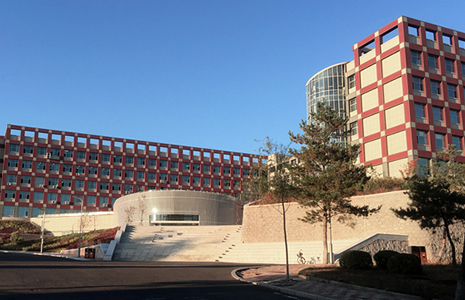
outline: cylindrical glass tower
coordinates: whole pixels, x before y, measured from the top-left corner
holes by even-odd
[[[339,112],[340,116],[346,118],[346,106],[345,83],[345,67],[346,63],[340,63],[324,69],[313,76],[306,84],[307,92],[307,119],[310,123],[310,112],[316,112],[316,103],[319,101],[326,101],[334,109]]]

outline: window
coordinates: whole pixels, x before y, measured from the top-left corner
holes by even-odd
[[[102,195],[99,199],[99,206],[107,206],[108,204],[108,197],[102,197]]]
[[[427,131],[417,130],[417,141],[418,145],[428,145],[427,135]]]
[[[204,165],[203,166],[203,173],[208,173],[206,174],[210,173],[210,165],[206,164]]]
[[[71,187],[71,179],[62,179],[62,187],[67,187],[65,188]]]
[[[441,107],[433,106],[433,120],[437,122],[442,122],[443,120],[443,108]]]
[[[21,180],[21,184],[25,184],[29,185],[31,182],[31,176],[21,175],[20,180]]]
[[[48,193],[47,196],[47,201],[48,203],[52,203],[55,204],[57,200],[57,193]]]
[[[439,95],[441,94],[440,83],[440,82],[432,80],[430,81],[431,85],[431,93],[434,94]]]
[[[64,150],[64,157],[68,158],[72,158],[73,156],[73,150]]]
[[[133,191],[133,186],[130,184],[126,184],[124,185],[125,193],[129,193]]]
[[[13,216],[14,210],[14,206],[4,206],[3,215],[4,216]]]
[[[13,154],[19,153],[19,145],[15,144],[10,144],[9,149],[9,153],[15,153]]]
[[[113,161],[115,162],[113,163],[118,163],[118,164],[122,163],[122,156],[120,155],[114,155]]]
[[[95,190],[97,187],[97,182],[95,181],[88,181],[88,189],[93,190]]]
[[[176,184],[178,180],[178,175],[170,175],[170,183],[172,184]]]
[[[149,163],[149,167],[153,168],[157,166],[157,164],[156,159],[150,158],[149,157],[148,165]]]
[[[68,164],[63,164],[63,172],[66,173],[71,173],[73,168],[73,166]]]
[[[88,173],[91,177],[93,175],[97,175],[98,173],[98,168],[93,166],[89,166],[88,169]]]
[[[28,216],[28,207],[21,206],[19,207],[18,208],[18,216]]]
[[[460,112],[456,110],[450,109],[450,118],[451,124],[460,124]]]
[[[43,188],[45,184],[45,178],[43,177],[38,177],[36,176],[34,180],[34,186],[36,187]]]
[[[416,91],[423,92],[423,83],[422,78],[413,76],[412,78],[413,90]]]
[[[239,168],[235,168],[233,169],[234,175],[240,175],[240,169]]]
[[[350,124],[350,134],[353,135],[357,135],[358,133],[358,122],[356,121],[351,123]]]
[[[114,179],[116,177],[121,177],[122,172],[121,171],[120,169],[113,169],[113,175]]]
[[[15,198],[15,191],[13,190],[5,190],[5,199],[12,200]]]
[[[27,145],[23,146],[23,153],[26,154],[33,154],[33,146],[32,146]]]
[[[447,84],[448,96],[448,98],[453,100],[455,101],[457,97],[457,89],[456,85],[451,84]]]
[[[106,153],[102,154],[102,163],[108,164],[110,161],[110,154],[104,154]]]
[[[18,166],[18,160],[16,159],[8,159],[8,167],[11,168],[17,168]]]
[[[20,191],[19,194],[19,199],[22,200],[29,200],[30,196],[30,192],[28,191]]]
[[[75,188],[80,188],[78,189],[84,188],[84,181],[82,180],[75,180]]]
[[[58,178],[49,177],[48,182],[49,187],[52,188],[57,188],[58,186]]]
[[[183,185],[189,185],[190,177],[188,176],[184,176],[186,175],[182,176],[182,181]]]
[[[86,202],[86,206],[93,207],[95,206],[96,202],[96,196],[87,196]]]
[[[412,66],[412,68],[414,64],[415,66],[416,64],[417,68],[422,65],[421,60],[421,53],[416,51],[411,50],[410,53],[411,60]]]
[[[463,150],[462,143],[462,137],[456,136],[452,136],[452,144],[455,145],[455,149],[458,150]]]
[[[349,109],[350,113],[358,111],[357,110],[357,103],[356,98],[353,98],[349,100]]]
[[[187,171],[187,173],[190,169],[190,163],[188,163],[184,162],[183,165],[183,171]]]
[[[203,186],[209,186],[210,184],[210,178],[208,178],[204,177],[203,180]]]
[[[60,164],[56,163],[50,163],[49,169],[51,170],[49,171],[58,172],[59,172],[60,166]]]
[[[133,165],[134,159],[134,158],[130,156],[126,156],[125,159],[125,164],[128,165]]]
[[[409,24],[408,27],[408,31],[409,35],[418,36],[419,36],[418,32],[419,28],[415,26]]]
[[[125,170],[125,176],[126,180],[128,178],[133,178],[133,171],[129,170]]]
[[[148,179],[153,181],[156,180],[156,173],[150,172],[148,174]]]
[[[162,168],[166,168],[167,166],[167,161],[165,160],[160,160],[160,167]]]
[[[167,181],[167,174],[162,173],[160,174],[159,175],[160,183],[166,183]]]
[[[60,156],[60,149],[52,148],[51,147],[50,152],[51,156],[58,157]]]
[[[47,149],[44,147],[38,147],[37,150],[37,155],[42,156],[46,156],[47,152]]]
[[[462,77],[465,77],[465,63],[463,62],[461,62]]]
[[[46,166],[46,163],[44,162],[36,162],[36,170],[37,172],[41,172],[45,170]]]
[[[109,183],[107,182],[101,182],[100,185],[100,190],[103,191],[108,191],[109,189]]]
[[[428,40],[435,41],[436,39],[436,33],[437,32],[433,31],[427,29],[425,30],[426,36],[426,37]]]
[[[420,103],[415,103],[415,116],[418,118],[424,118],[426,117],[425,110],[425,105]]]
[[[121,191],[121,184],[117,183],[113,183],[112,186],[112,191],[116,191],[117,192]]]
[[[438,68],[438,57],[434,55],[430,54],[428,54],[428,59],[429,69],[432,70],[430,69],[437,70]]]
[[[170,166],[171,170],[177,170],[178,168],[178,162],[176,161],[171,161]]]
[[[449,59],[445,58],[445,64],[446,72],[449,73],[455,73],[454,60]]]
[[[92,152],[90,152],[89,155],[89,160],[93,161],[97,161],[98,159],[98,153]]]
[[[76,165],[76,175],[84,176],[85,174],[85,166],[81,165]]]
[[[142,171],[137,171],[137,181],[143,181],[145,178],[145,173]]]
[[[355,79],[355,75],[352,75],[348,77],[348,85],[349,89],[354,88],[356,85]]]
[[[223,184],[224,182],[224,188],[230,188],[230,180],[224,180]]]
[[[435,133],[435,137],[436,151],[441,150],[443,150],[438,148],[445,148],[445,134]]]
[[[77,151],[77,159],[80,160],[85,160],[86,158],[86,152],[82,151]]]
[[[17,178],[16,175],[8,174],[7,177],[7,181],[6,179],[7,185],[16,185]]]
[[[193,166],[193,171],[200,171],[200,164],[196,163],[194,163]]]
[[[216,178],[214,178],[214,186],[216,187],[220,186],[220,179]]]
[[[220,172],[220,166],[213,166],[214,172],[215,174],[219,174]]]
[[[230,167],[223,167],[223,175],[225,175],[229,176],[231,172],[230,171]]]
[[[23,160],[22,164],[22,168],[23,170],[26,169],[32,169],[32,161]]]
[[[42,203],[43,201],[44,193],[42,192],[34,192],[33,197],[33,201],[36,203]]]
[[[145,166],[145,158],[139,157],[137,159],[137,166]]]
[[[101,176],[109,176],[110,174],[110,169],[108,168],[101,168]]]
[[[200,183],[200,177],[193,177],[193,184],[195,185],[199,185]]]

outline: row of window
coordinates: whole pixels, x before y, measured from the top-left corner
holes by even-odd
[[[123,172],[125,178],[133,178],[134,174],[137,174],[137,179],[144,179],[146,171],[121,170],[123,169],[90,166],[65,164],[50,162],[48,169],[52,172],[60,172],[60,168],[63,173],[73,173],[74,170],[77,176],[98,175],[98,171],[100,168],[101,176],[110,176],[110,170],[113,170],[113,177],[121,177]],[[241,169],[215,165],[195,163],[186,163],[182,163],[182,171],[187,172],[192,172],[199,173],[202,169],[204,174],[208,174],[212,173],[219,175],[230,176],[232,170],[232,175],[237,177],[241,175]],[[42,173],[47,171],[47,165],[45,161],[35,161],[35,172]],[[27,171],[32,171],[33,167],[33,161],[23,159],[21,163],[21,169]],[[9,158],[6,166],[10,169],[15,169],[19,167],[19,160]],[[179,171],[179,163],[176,161],[169,161],[170,171]],[[168,170],[168,161],[164,160],[160,160],[158,167],[163,170]],[[242,169],[243,176],[248,176],[249,172],[249,169]],[[152,159],[154,164],[153,168],[156,168],[156,160]]]
[[[428,68],[428,72],[436,74],[440,74],[440,64],[444,66],[446,73],[445,75],[449,77],[457,77],[456,72],[457,69],[456,64],[458,64],[461,69],[462,76],[465,76],[465,62],[460,62],[453,59],[447,58],[443,58],[439,56],[433,54],[427,53],[429,54],[424,54],[427,55]],[[412,68],[418,69],[423,71],[425,64],[422,57],[422,52],[411,50],[410,53],[410,57],[412,65]]]
[[[38,176],[32,177],[28,175],[24,175],[6,174],[6,182],[8,186],[16,186],[18,178],[19,176],[21,186],[26,186],[28,187],[32,185],[37,188],[64,189],[68,190],[73,187],[78,190],[86,189],[90,191],[96,191],[98,186],[100,187],[99,191],[109,191],[110,182],[99,182],[91,180],[84,180],[48,177],[48,178]],[[191,177],[193,186],[200,186],[201,179],[203,186],[210,186],[213,182],[213,186],[220,186],[222,181],[224,188],[230,189],[231,183],[234,183],[234,188],[240,188],[240,180],[234,180],[206,177],[189,176],[183,175],[184,176],[179,175],[159,173],[158,176],[158,182],[164,184],[180,184],[178,180],[182,180],[182,185],[191,185]],[[113,183],[111,185],[111,191],[121,192],[121,187],[124,186],[124,192],[133,192],[133,184]],[[156,173],[149,173],[148,182],[157,182]],[[85,185],[87,182],[87,188]]]
[[[430,84],[431,98],[443,100],[441,91],[442,82],[430,79]],[[424,96],[424,82],[423,84],[424,79],[416,76],[412,76],[412,85],[414,93],[418,95]],[[458,100],[457,85],[449,83],[448,82],[446,86],[447,90],[447,97],[448,101],[453,102],[459,102]],[[461,87],[464,89],[464,95],[465,93],[465,87]]]
[[[416,129],[417,143],[420,150],[429,150],[430,143],[429,142],[429,135],[433,135],[430,137],[434,139],[437,153],[446,149],[448,144],[454,144],[457,150],[463,150],[463,138],[459,136],[452,136],[451,140],[446,142],[446,134],[442,133],[432,132]],[[420,149],[423,147],[425,149]]]
[[[87,160],[87,158],[91,161],[98,161],[100,155],[102,163],[106,163],[108,164],[112,161],[115,163],[124,163],[128,165],[132,165],[136,162],[138,166],[145,166],[146,162],[146,157],[138,157],[123,155],[93,152],[81,151],[77,151],[65,149],[54,148],[40,147],[37,147],[37,156],[41,156],[49,158],[66,158],[80,160]],[[18,144],[11,143],[9,149],[9,153],[18,155],[20,152],[20,145]],[[34,146],[30,145],[24,145],[22,152],[25,155],[34,155]],[[232,159],[236,162],[239,162],[240,157],[234,155]],[[248,163],[250,158],[244,155],[243,162]],[[223,154],[225,161],[229,161],[230,155]],[[254,162],[258,162],[258,158],[253,158]],[[193,156],[200,157],[200,152]],[[215,160],[220,158],[214,155]],[[148,162],[150,166],[150,158]]]
[[[36,191],[35,192],[25,191],[5,190],[4,194],[5,196],[5,201],[16,199],[16,195],[20,202],[30,202],[31,199],[33,203],[44,203],[45,199],[48,204],[58,204],[71,205],[73,204],[80,205],[81,200],[84,196],[80,195],[77,197],[73,197],[73,195],[67,194],[61,194],[50,192],[46,193],[46,199],[44,197],[45,193]],[[85,198],[87,199],[82,199],[87,206],[97,206],[97,202],[100,207],[107,207],[109,204],[109,197],[103,196],[96,196],[86,195]],[[119,199],[116,197],[111,197],[112,203]]]
[[[55,214],[59,213],[63,214],[70,213],[70,209],[66,209],[62,208],[59,209],[55,208],[45,208],[45,209],[38,207],[32,207],[32,213],[31,217],[37,217],[45,212],[45,214]],[[25,206],[18,206],[17,209],[17,216],[21,217],[25,217],[29,216],[29,207]],[[5,205],[3,208],[3,216],[14,216],[14,212],[15,206],[11,206]],[[77,212],[80,211],[75,209],[74,212]]]
[[[433,121],[435,125],[445,126],[445,108],[437,106],[432,106],[432,111]],[[416,121],[426,123],[427,117],[428,116],[427,111],[427,105],[422,103],[415,103],[415,113]],[[461,114],[459,110],[449,109],[449,119],[452,127],[456,129],[461,129]]]

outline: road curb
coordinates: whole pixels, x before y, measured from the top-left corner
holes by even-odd
[[[62,258],[73,260],[86,261],[94,261],[94,260],[83,258],[81,256],[81,258],[70,256],[58,254],[50,253],[31,252],[27,251],[20,251],[4,250],[0,250],[0,253],[4,253],[6,254],[11,253],[20,254],[33,255],[42,256],[46,256]]]
[[[259,268],[263,266],[258,266],[256,267],[244,267],[235,269],[231,271],[231,275],[234,279],[251,284],[260,286],[274,290],[288,295],[314,300],[333,300],[335,299],[320,296],[309,293],[303,292],[298,291],[287,288],[276,286],[266,283],[261,282],[257,282],[245,279],[237,274],[238,272],[242,272],[249,269]]]

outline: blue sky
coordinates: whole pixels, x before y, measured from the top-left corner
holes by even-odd
[[[76,1],[32,1],[0,0],[0,135],[8,124],[12,124],[206,148],[254,153],[261,145],[255,141],[268,136],[277,142],[288,143],[288,131],[299,132],[299,121],[306,118],[305,84],[310,77],[327,66],[353,59],[352,45],[402,15],[465,32],[464,17],[465,1],[447,1],[447,7],[440,7],[438,1],[366,1],[230,0]]]

